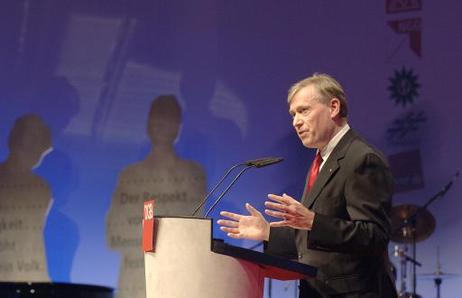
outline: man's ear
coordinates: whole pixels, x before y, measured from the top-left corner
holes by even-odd
[[[330,115],[332,119],[337,118],[340,114],[340,106],[341,108],[340,100],[337,98],[332,98],[330,101],[330,106],[329,104],[330,111]]]

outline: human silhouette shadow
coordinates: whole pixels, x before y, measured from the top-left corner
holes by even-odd
[[[14,281],[43,282],[49,280],[43,240],[43,227],[45,219],[51,200],[51,194],[47,182],[31,170],[39,165],[44,156],[51,150],[51,133],[46,124],[36,115],[26,114],[16,120],[10,133],[8,142],[9,148],[9,153],[5,161],[0,164],[0,281]]]
[[[52,281],[59,282],[69,282],[73,261],[79,242],[79,233],[77,224],[64,211],[69,198],[78,185],[79,181],[78,169],[68,152],[68,143],[65,138],[63,131],[79,110],[79,98],[76,88],[70,84],[65,77],[49,77],[41,80],[37,87],[33,90],[30,101],[34,103],[31,108],[34,112],[39,114],[50,126],[53,133],[54,145],[53,151],[46,157],[44,161],[36,171],[40,176],[44,177],[51,187],[53,200],[46,221],[44,229],[44,235],[46,252],[49,274]]]
[[[175,97],[171,95],[164,95],[158,97],[152,102],[148,119],[147,132],[152,145],[151,151],[144,160],[128,166],[120,173],[118,182],[107,217],[106,223],[107,227],[106,233],[108,246],[122,254],[117,297],[128,297],[132,298],[145,297],[145,286],[143,254],[140,247],[141,243],[141,217],[144,201],[151,199],[155,200],[154,212],[156,216],[189,216],[206,193],[206,178],[205,173],[201,166],[194,161],[182,159],[176,152],[174,145],[177,138],[181,124],[181,109]]]

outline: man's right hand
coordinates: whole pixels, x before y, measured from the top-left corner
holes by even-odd
[[[229,220],[225,220],[221,219],[217,221],[222,231],[226,232],[228,236],[232,238],[243,239],[257,240],[262,241],[262,240],[269,241],[270,226],[261,213],[248,203],[247,202],[245,206],[250,215],[242,215],[229,212],[225,211],[220,212],[220,215],[229,218]]]

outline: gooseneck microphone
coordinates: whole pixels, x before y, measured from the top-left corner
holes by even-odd
[[[222,198],[229,190],[235,183],[244,172],[253,167],[257,167],[254,165],[248,165],[238,173],[228,186],[218,197],[205,214],[204,217],[206,218],[209,214],[220,201]]]
[[[236,182],[248,169],[253,168],[259,168],[274,164],[282,161],[284,159],[277,157],[271,157],[267,158],[264,158],[252,160],[243,163],[247,166],[239,172],[227,187],[218,197],[205,214],[204,217],[206,218],[209,214],[215,207],[220,201],[223,197],[230,189]]]
[[[197,206],[192,214],[193,217],[205,203],[207,200],[216,190],[223,182],[229,175],[232,172],[239,167],[245,166],[235,177],[223,192],[219,196],[205,214],[204,217],[207,217],[209,213],[210,213],[223,197],[235,183],[244,172],[251,168],[258,168],[263,167],[277,163],[283,161],[283,158],[277,157],[266,157],[268,158],[263,158],[251,160],[233,165],[225,174],[213,188],[204,198]]]
[[[238,163],[240,164],[236,164],[231,167],[213,188],[204,198],[198,205],[195,209],[191,216],[195,216],[196,214],[199,210],[205,203],[210,196],[210,195],[214,193],[215,191],[223,182],[229,175],[232,171],[238,167],[247,165],[245,164],[247,163]]]

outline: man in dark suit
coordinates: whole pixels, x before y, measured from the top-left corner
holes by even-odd
[[[223,231],[227,232],[229,237],[252,239],[265,241],[265,252],[275,254],[291,253],[291,247],[296,249],[296,256],[300,262],[318,267],[317,278],[300,281],[300,297],[396,297],[395,287],[388,270],[389,266],[387,250],[390,231],[389,211],[391,207],[392,179],[387,163],[381,153],[366,142],[351,129],[347,122],[348,109],[346,97],[342,87],[334,78],[325,74],[316,74],[291,86],[288,97],[289,111],[293,118],[293,125],[300,139],[305,147],[317,149],[316,157],[309,171],[305,190],[301,202],[285,194],[281,196],[269,193],[265,213],[280,220],[269,223],[250,203],[245,206],[251,215],[241,215],[224,211],[220,215],[227,217],[218,221]]]

